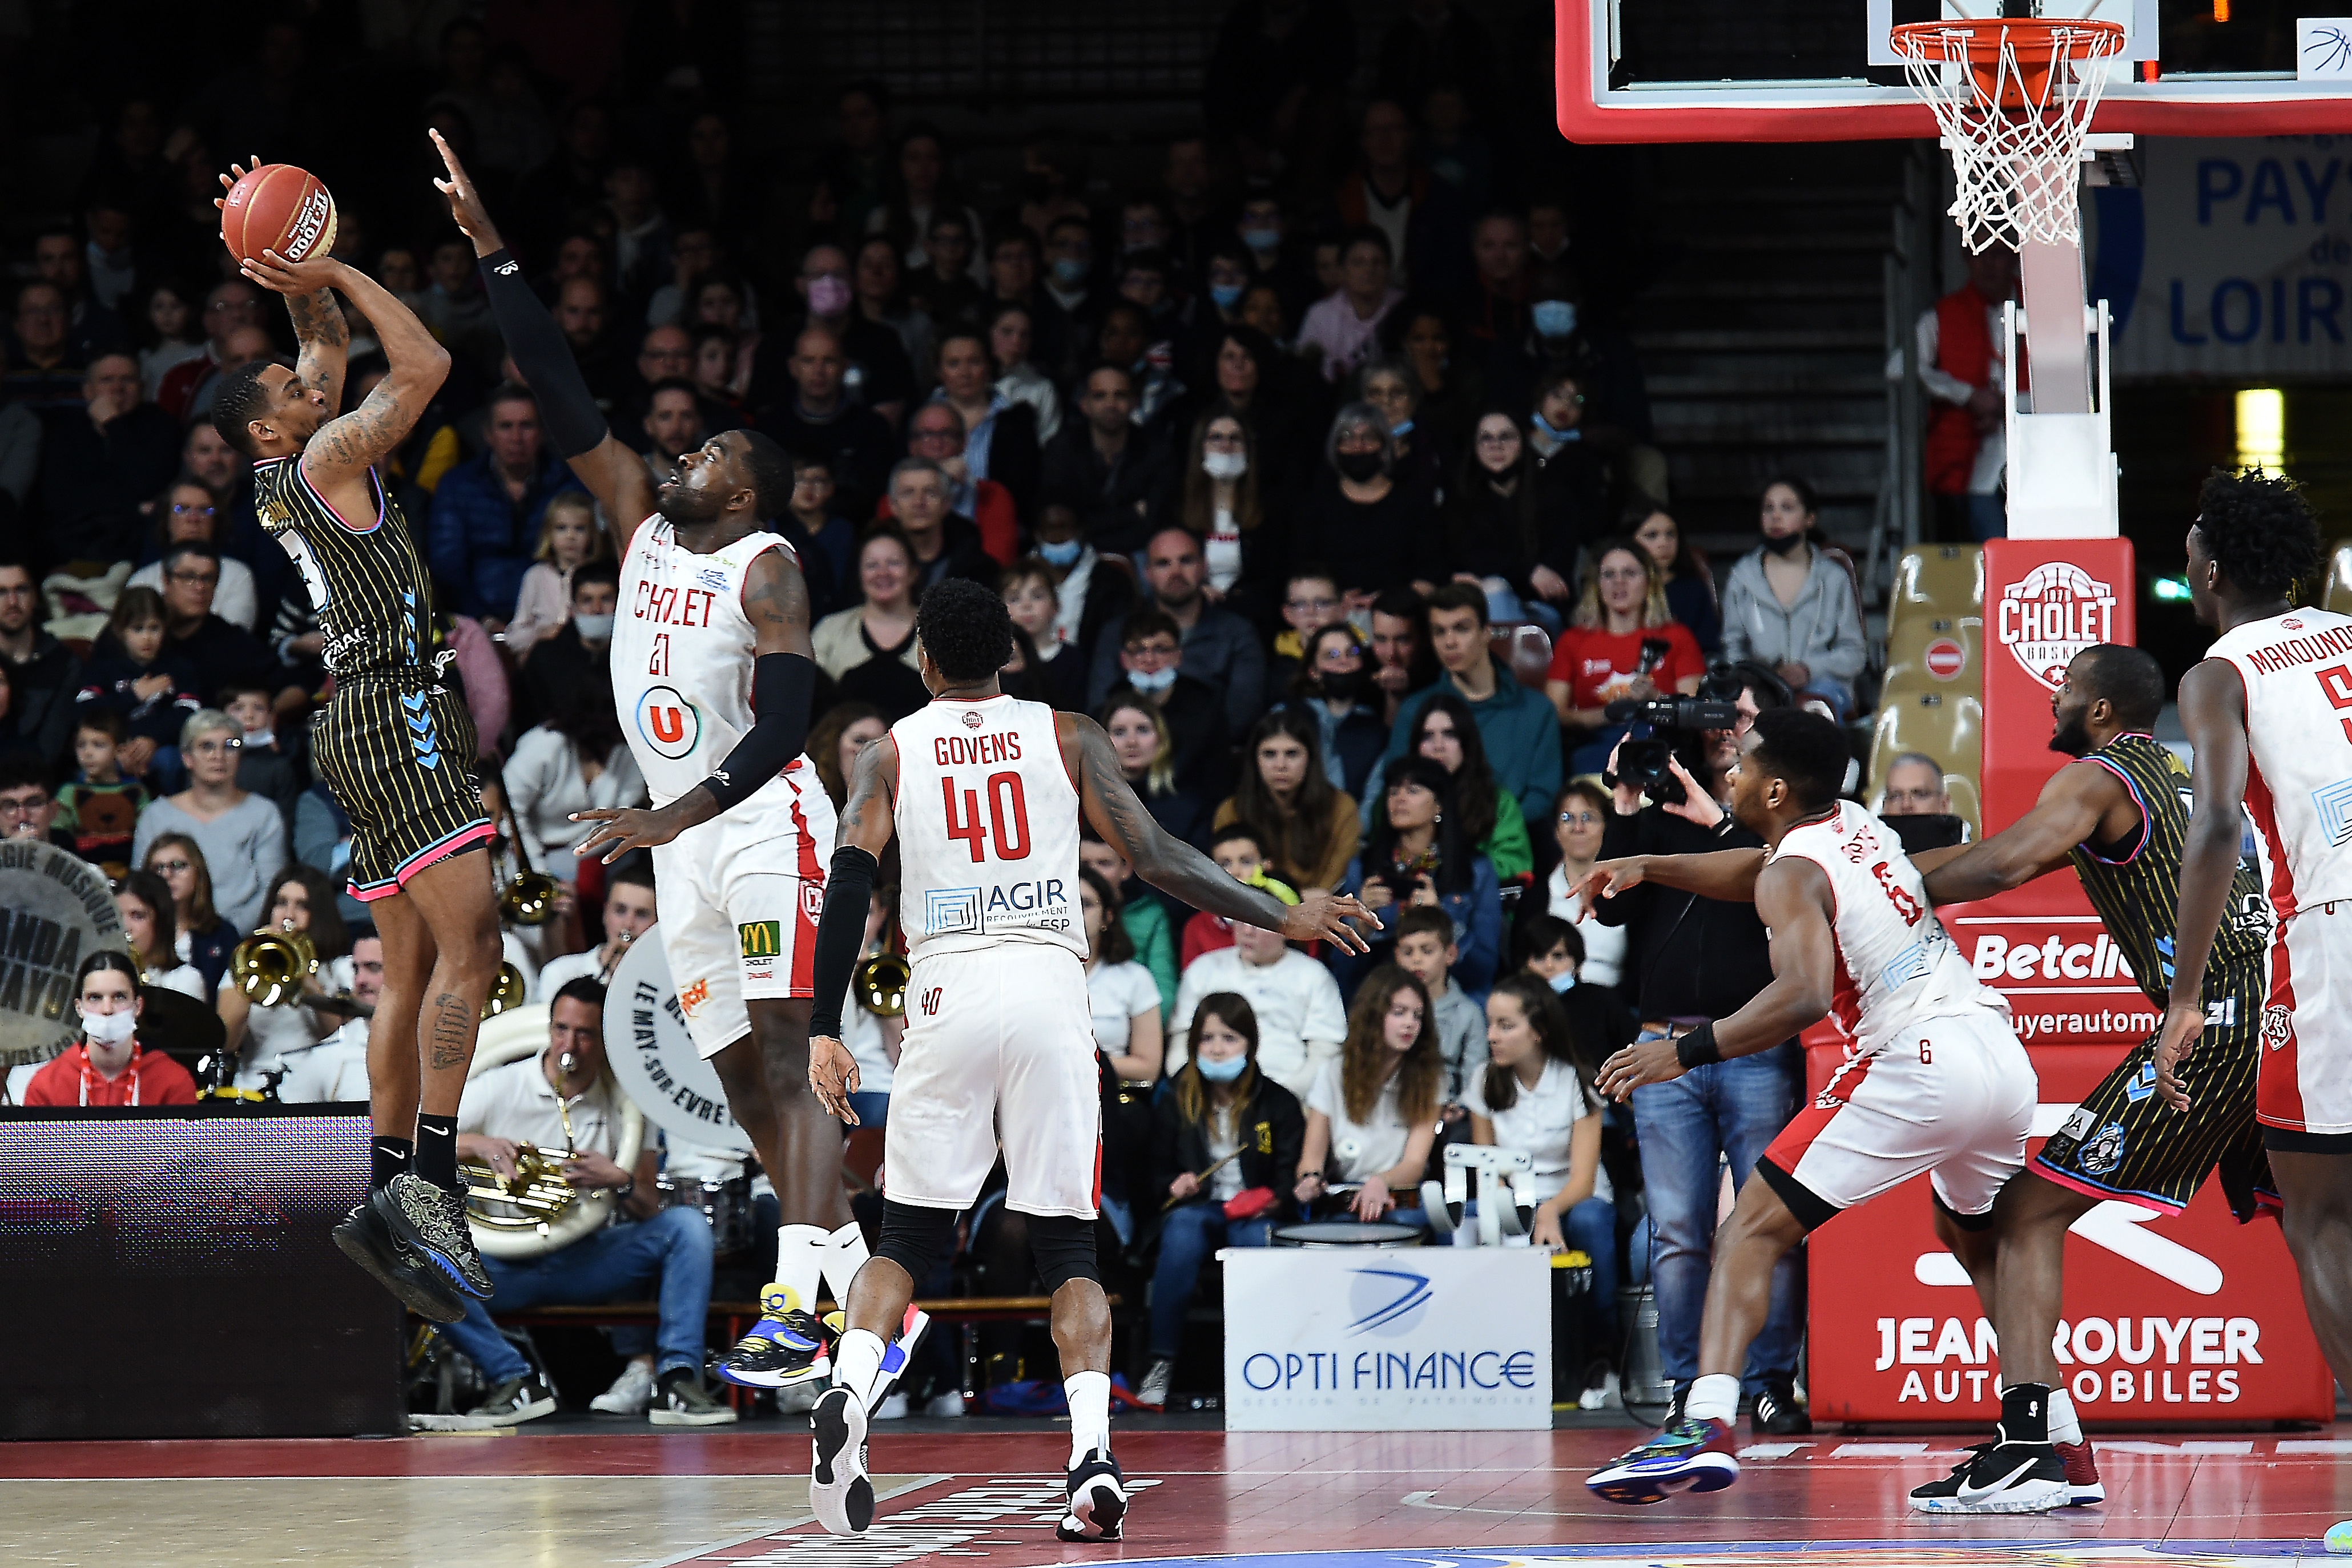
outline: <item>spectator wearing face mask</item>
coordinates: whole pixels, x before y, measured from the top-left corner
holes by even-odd
[[[24,1091],[22,1103],[30,1106],[88,1108],[194,1104],[197,1099],[195,1085],[186,1070],[163,1052],[143,1050],[137,1033],[145,1005],[131,959],[115,951],[90,953],[76,974],[75,991],[80,1034],[74,1044],[36,1071]]]
[[[1183,676],[1222,694],[1223,727],[1229,736],[1243,733],[1264,707],[1265,654],[1255,628],[1240,616],[1217,605],[1204,591],[1205,570],[1200,538],[1184,528],[1166,526],[1150,536],[1146,548],[1144,610],[1160,612],[1175,627],[1180,640]],[[1174,665],[1143,672],[1131,657],[1133,639],[1123,629],[1117,642],[1107,635],[1096,644],[1090,692],[1097,704],[1120,680],[1163,699],[1174,685]]]
[[[1121,689],[1139,694],[1153,705],[1166,725],[1173,752],[1172,762],[1178,785],[1213,801],[1231,789],[1231,694],[1190,673],[1181,626],[1168,611],[1148,604],[1132,612],[1118,630],[1116,684],[1105,695],[1113,699]],[[1229,671],[1228,682],[1241,680],[1239,671]]]
[[[569,619],[551,634],[539,640],[523,664],[524,721],[533,723],[563,708],[566,694],[605,672],[617,608],[619,570],[616,562],[605,559],[587,561],[572,570]]]
[[[1204,593],[1215,602],[1229,602],[1244,614],[1255,602],[1274,549],[1269,530],[1265,530],[1264,484],[1254,456],[1254,439],[1248,426],[1237,414],[1213,410],[1193,424],[1183,499],[1182,524],[1200,543],[1203,557]]]
[[[1396,473],[1394,444],[1381,413],[1365,402],[1343,406],[1332,422],[1326,447],[1327,475],[1311,486],[1294,524],[1293,549],[1296,558],[1327,562],[1352,604],[1368,604],[1380,591],[1407,582],[1425,596],[1444,580],[1444,538],[1432,494],[1402,482]]]
[[[1301,710],[1315,719],[1318,733],[1318,753],[1326,777],[1333,788],[1358,800],[1388,740],[1388,731],[1370,682],[1371,654],[1351,623],[1342,621],[1320,628],[1307,637],[1283,707]]]

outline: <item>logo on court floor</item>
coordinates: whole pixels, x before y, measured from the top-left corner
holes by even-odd
[[[2086,648],[2111,640],[2116,598],[2111,587],[2068,561],[2048,561],[2033,569],[2025,578],[2006,587],[1997,611],[1998,639],[2032,678],[2054,693],[2063,685],[2067,664]]]

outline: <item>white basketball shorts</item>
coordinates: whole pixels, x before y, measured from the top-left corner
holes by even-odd
[[[928,954],[915,961],[907,995],[907,1025],[892,1086],[886,1137],[884,1191],[890,1201],[959,1211],[973,1205],[1002,1146],[1010,1176],[1006,1201],[1016,1212],[1094,1218],[1100,1193],[1100,1083],[1084,962],[1058,945],[1009,941],[973,950]]]
[[[2005,1019],[1990,1009],[1921,1021],[1874,1054],[1851,1058],[1776,1138],[1759,1161],[1758,1172],[1810,1229],[1925,1171],[1929,1171],[1937,1202],[1961,1220],[1986,1219],[2001,1187],[2022,1166],[2038,1092],[2036,1071]]]
[[[706,1060],[750,1033],[747,998],[813,997],[815,930],[824,903],[824,876],[835,832],[835,810],[812,766],[803,757],[739,806],[654,849],[659,931],[688,1026],[699,1055]]]
[[[2280,925],[2272,941],[2269,992],[2263,1013],[2256,1104],[2266,1146],[2284,1152],[2352,1153],[2352,905],[2327,904],[2305,907]]]

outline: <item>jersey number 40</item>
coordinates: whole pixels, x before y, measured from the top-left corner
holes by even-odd
[[[974,864],[986,861],[988,842],[992,836],[997,860],[1023,860],[1030,854],[1031,840],[1023,780],[1019,773],[1008,771],[989,775],[982,790],[958,790],[953,778],[942,778],[947,837],[967,842]]]

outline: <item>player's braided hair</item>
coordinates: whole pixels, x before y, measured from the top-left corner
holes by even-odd
[[[210,411],[211,423],[226,443],[234,450],[248,457],[257,455],[248,426],[251,421],[266,417],[269,411],[268,391],[259,379],[261,371],[277,361],[265,358],[250,361],[225,373],[216,387]]]
[[[917,631],[921,645],[946,680],[960,685],[983,681],[997,674],[1011,657],[1013,624],[1002,595],[971,580],[948,578],[924,591],[917,613]]]
[[[2311,583],[2321,566],[2321,540],[2315,513],[2294,479],[2251,466],[2235,473],[2215,468],[2202,486],[2196,525],[2213,560],[2240,592],[2264,599],[2285,596],[2299,583]]]

